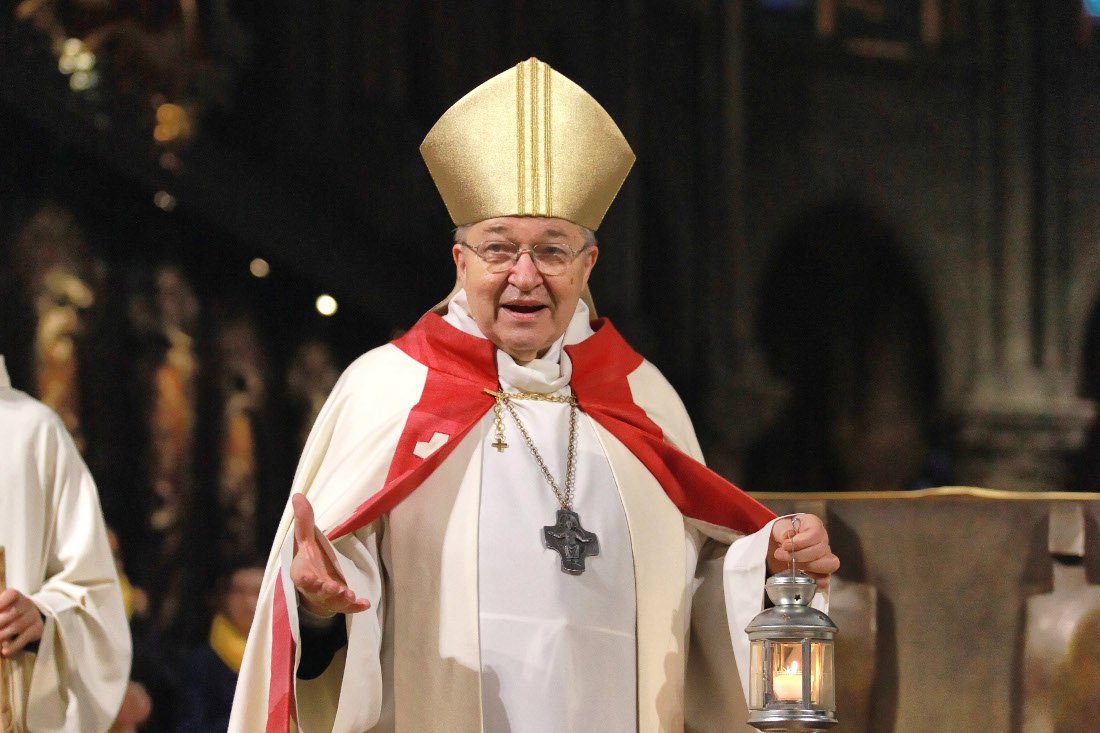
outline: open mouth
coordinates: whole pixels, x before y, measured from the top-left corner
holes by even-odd
[[[531,314],[536,313],[549,307],[544,304],[535,303],[529,304],[514,304],[505,304],[501,307],[516,314]]]

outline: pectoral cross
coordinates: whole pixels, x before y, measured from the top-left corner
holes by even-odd
[[[581,575],[585,570],[585,558],[599,555],[599,542],[596,534],[583,529],[579,517],[575,512],[560,508],[557,512],[557,521],[555,525],[544,526],[543,533],[545,545],[559,553],[561,557],[561,568],[563,572],[574,575]]]
[[[496,448],[498,452],[502,452],[508,445],[503,439],[502,437],[498,437],[496,441],[492,443],[492,447]]]

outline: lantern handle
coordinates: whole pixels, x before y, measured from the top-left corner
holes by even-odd
[[[797,534],[801,522],[797,514],[791,518],[792,525],[791,529],[788,530],[786,539],[790,540],[791,543],[790,568],[791,577],[797,577],[796,569],[795,550],[795,544],[793,538],[795,534]]]

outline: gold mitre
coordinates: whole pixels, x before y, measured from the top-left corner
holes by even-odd
[[[533,57],[481,84],[454,104],[434,125],[419,148],[453,221],[458,227],[495,217],[517,215],[559,217],[596,231],[634,162],[634,154],[616,124],[598,102],[574,82]]]

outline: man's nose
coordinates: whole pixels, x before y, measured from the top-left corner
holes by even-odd
[[[510,272],[509,280],[516,286],[526,290],[538,285],[541,281],[542,277],[536,266],[532,253],[525,249],[520,252],[516,261]]]

